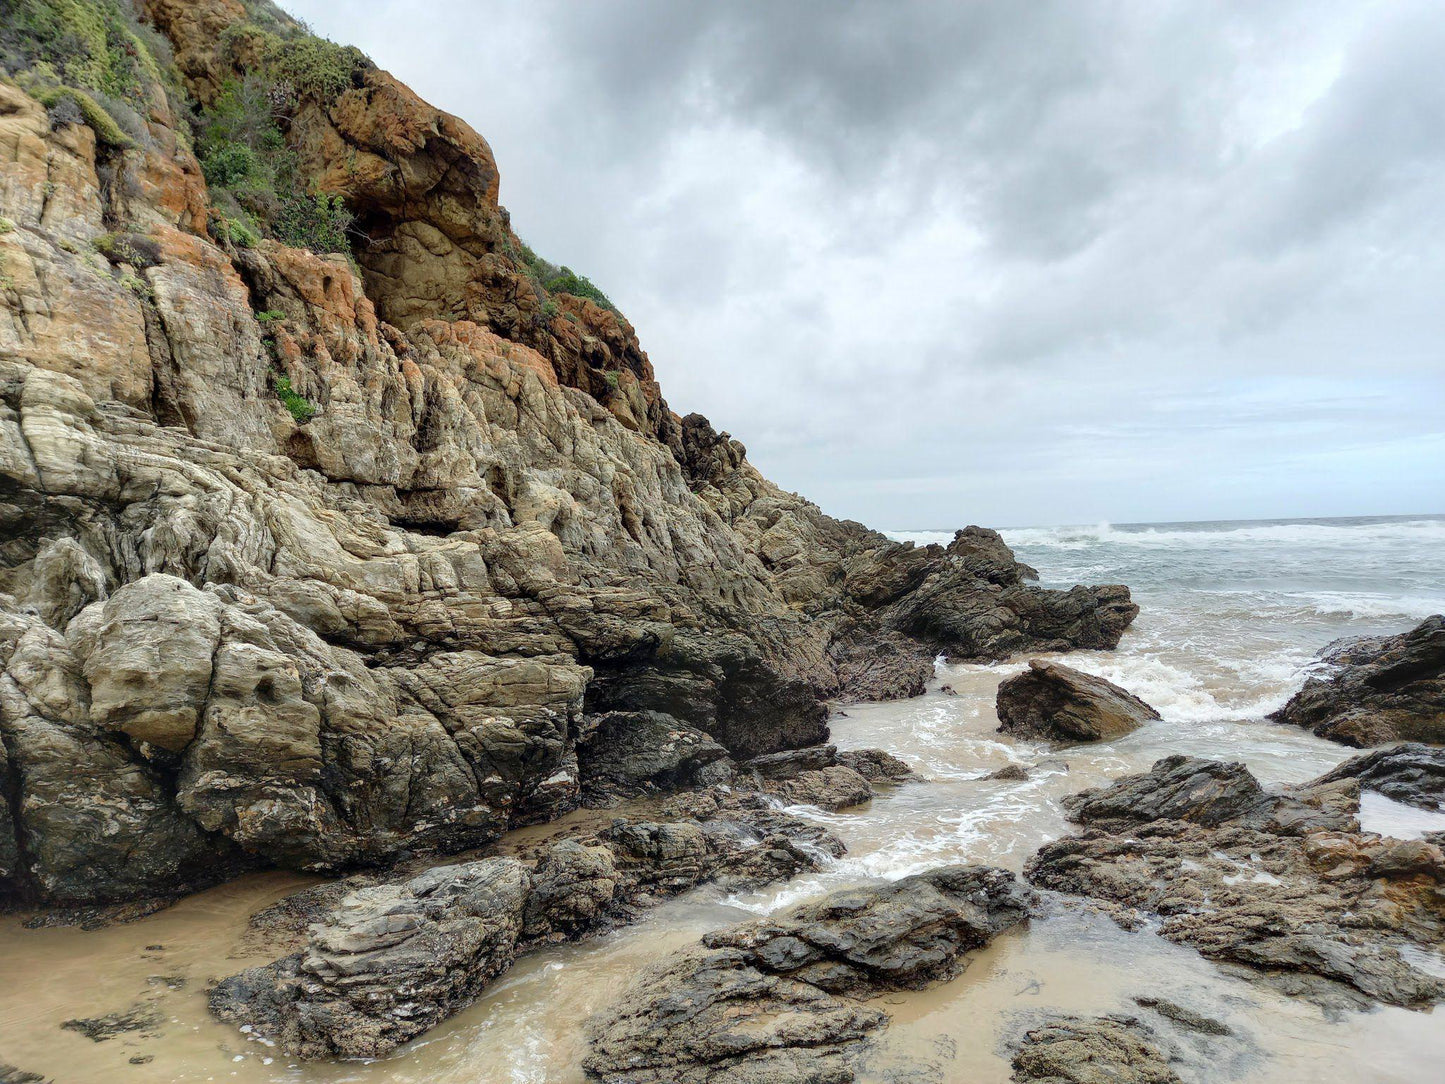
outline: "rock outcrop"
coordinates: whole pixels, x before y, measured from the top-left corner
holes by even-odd
[[[318,910],[300,949],[268,965],[247,970],[222,981],[211,991],[210,1006],[217,1015],[301,1058],[382,1056],[469,1004],[523,952],[539,944],[574,939],[623,922],[644,906],[713,879],[743,888],[789,877],[843,851],[840,842],[826,834],[785,817],[754,818],[734,810],[731,816],[707,821],[650,822],[621,819],[601,831],[548,842],[521,856],[499,856],[429,869],[411,878],[362,886],[340,897],[309,892],[294,910],[308,917]]]
[[[995,536],[975,530],[949,548],[908,546],[835,518],[762,478],[738,441],[668,407],[630,324],[608,306],[539,282],[500,202],[498,168],[483,138],[353,52],[320,41],[256,0],[137,0],[133,7],[171,46],[126,32],[135,81],[120,134],[39,66],[0,77],[0,763],[0,899],[81,903],[177,893],[259,865],[323,870],[388,861],[400,850],[456,851],[576,807],[587,788],[617,793],[711,782],[732,762],[827,741],[827,698],[917,693],[937,653],[992,659],[1018,651],[1113,647],[1136,611],[1122,586],[1039,590]],[[353,217],[355,260],[246,236],[195,158],[187,117],[230,101],[238,86],[273,103],[303,191],[337,197]],[[635,743],[661,726],[675,746],[640,758]],[[309,59],[306,69],[278,69],[274,56]]]
[[[1021,1084],[1182,1084],[1166,1053],[1135,1018],[1123,1016],[1078,1017],[1062,1015],[1024,1033],[1012,1058],[1012,1080]]]
[[[1160,720],[1158,712],[1134,695],[1104,679],[1059,664],[1034,659],[1026,671],[999,684],[996,701],[1001,732],[1029,738],[1071,742],[1105,741],[1128,733],[1147,722]]]
[[[1352,777],[1331,775],[1287,791],[1266,791],[1243,767],[1174,756],[1160,762],[1148,773],[1124,778],[1111,787],[1079,795],[1068,805],[1073,818],[1089,826],[1083,833],[1045,845],[1025,866],[1033,884],[1160,916],[1159,934],[1194,948],[1212,960],[1238,965],[1288,991],[1330,1004],[1365,1005],[1374,1002],[1419,1009],[1445,999],[1445,981],[1418,965],[1417,950],[1432,950],[1445,940],[1445,850],[1426,841],[1389,839],[1360,833],[1356,817],[1358,784]]]
[[[1360,638],[1338,641],[1321,652],[1320,661],[1333,673],[1309,679],[1285,706],[1269,717],[1277,721],[1308,728],[1320,736],[1359,748],[1402,741],[1445,745],[1445,615],[1434,615],[1410,631],[1396,636]]]
[[[921,988],[951,977],[961,969],[965,952],[984,946],[1001,931],[1026,920],[1032,894],[1003,869],[953,865],[883,885],[847,889],[764,920],[709,933],[696,948],[682,952],[647,971],[618,1003],[589,1022],[592,1048],[583,1065],[588,1074],[609,1084],[720,1084],[725,1081],[820,1082],[839,1084],[854,1079],[854,1068],[872,1036],[887,1024],[887,1014],[864,1000],[892,990]]]
[[[1393,800],[1433,811],[1445,811],[1445,748],[1414,742],[1380,748],[1349,759],[1319,778],[1315,783],[1329,783],[1354,779],[1364,789],[1374,790]]]

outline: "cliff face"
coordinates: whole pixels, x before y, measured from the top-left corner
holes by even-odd
[[[937,651],[987,659],[1030,648],[1112,647],[1136,611],[1122,587],[1040,591],[991,532],[970,530],[948,548],[901,546],[780,490],[749,465],[742,444],[668,408],[630,324],[599,301],[541,285],[498,200],[498,170],[482,137],[359,59],[280,83],[287,162],[311,192],[339,196],[351,216],[355,260],[237,234],[192,150],[191,127],[239,79],[270,78],[278,42],[298,56],[314,44],[269,10],[229,0],[138,0],[135,11],[170,43],[137,36],[136,131],[122,139],[34,71],[0,77],[0,750],[0,895],[59,902],[183,891],[256,864],[318,869],[385,860],[402,850],[463,848],[577,804],[577,743],[603,709],[657,710],[713,735],[737,758],[814,743],[827,736],[825,697],[916,693]]]

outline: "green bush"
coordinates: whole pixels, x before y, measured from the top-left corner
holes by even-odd
[[[208,221],[208,229],[214,239],[221,243],[240,248],[251,248],[258,244],[261,238],[257,230],[243,217],[233,217],[213,212]]]
[[[286,318],[286,313],[278,310],[262,310],[254,314],[257,321],[263,325],[268,325],[272,323],[281,321]]]
[[[128,264],[138,270],[154,267],[161,262],[161,251],[158,243],[143,235],[126,232],[115,232],[99,236],[93,242],[94,247],[111,262]]]
[[[242,143],[227,142],[210,150],[202,160],[203,173],[208,185],[215,187],[232,186],[264,178],[265,172],[260,159],[252,148]]]
[[[289,377],[277,373],[273,378],[273,385],[278,396],[297,424],[303,424],[316,415],[316,406],[294,390]]]
[[[544,293],[562,294],[591,299],[603,308],[616,312],[616,307],[599,288],[584,276],[578,275],[569,268],[556,265],[537,255],[533,249],[524,242],[519,242],[520,248],[513,246],[509,240],[504,250],[513,261],[519,264],[534,284]],[[546,313],[550,316],[556,313]]]
[[[319,253],[350,252],[348,235],[353,219],[340,196],[328,196],[324,194],[301,194],[283,200],[272,223],[275,238],[288,245],[307,248]]]
[[[34,97],[48,109],[53,125],[59,115],[62,123],[67,123],[73,109],[79,112],[85,123],[93,129],[100,144],[116,148],[131,147],[135,142],[97,101],[85,92],[69,86],[39,88],[32,92]]]
[[[356,75],[376,65],[356,47],[339,45],[326,39],[313,36],[271,40],[264,54],[264,63],[275,81],[288,83],[298,94],[325,101],[333,99],[354,86]]]

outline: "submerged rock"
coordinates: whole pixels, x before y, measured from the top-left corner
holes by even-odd
[[[951,977],[964,967],[963,954],[986,944],[998,933],[1025,920],[1033,895],[1006,871],[976,866],[950,866],[885,884],[846,889],[763,920],[710,933],[697,945],[647,970],[620,1001],[588,1022],[592,1050],[582,1063],[589,1075],[611,1084],[721,1084],[726,1081],[767,1081],[779,1084],[841,1084],[850,1080],[871,1035],[887,1025],[888,1015],[862,1001],[890,990],[921,988]]]
[[[1432,615],[1411,631],[1396,636],[1362,638],[1334,643],[1322,652],[1319,659],[1334,671],[1328,676],[1310,678],[1285,706],[1269,716],[1274,720],[1308,728],[1322,737],[1360,747],[1400,741],[1445,744],[1445,615]]]
[[[996,703],[1001,732],[1024,737],[1063,741],[1097,741],[1122,736],[1146,722],[1160,720],[1159,714],[1148,704],[1107,680],[1058,664],[1035,659],[1030,661],[1028,670],[1001,683],[998,688]]]
[[[815,843],[819,831],[777,814],[752,824],[744,812],[728,819],[658,823],[623,820],[590,835],[547,843],[525,858],[497,857],[431,869],[409,879],[353,888],[342,896],[308,889],[292,912],[314,917],[300,951],[221,981],[210,994],[210,1008],[220,1017],[303,1058],[376,1057],[393,1050],[469,1004],[524,951],[541,944],[575,938],[627,920],[641,907],[709,880],[720,879],[743,889],[815,868],[826,851]]]
[[[1361,1005],[1374,1001],[1419,1009],[1445,998],[1445,981],[1414,965],[1410,947],[1433,948],[1445,940],[1445,851],[1427,842],[1385,839],[1359,833],[1355,810],[1358,791],[1354,780],[1325,778],[1285,791],[1265,791],[1242,766],[1171,756],[1144,773],[1065,801],[1071,817],[1093,828],[1045,845],[1026,865],[1026,875],[1035,885],[1159,915],[1161,936],[1191,946],[1210,959],[1244,966],[1286,990],[1333,1004]]]

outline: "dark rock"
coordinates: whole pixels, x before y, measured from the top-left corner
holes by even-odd
[[[1376,791],[1394,800],[1429,810],[1445,810],[1445,748],[1417,743],[1408,743],[1378,749],[1349,759],[1314,781],[1313,786],[1349,779],[1357,780],[1361,787]]]
[[[986,780],[1009,781],[1026,781],[1029,777],[1029,772],[1024,766],[1017,764],[1009,764],[985,776]]]
[[[47,1079],[40,1074],[23,1070],[5,1063],[0,1063],[0,1084],[48,1084]]]
[[[1012,1059],[1012,1080],[1021,1084],[1183,1084],[1170,1065],[1168,1056],[1136,1018],[1120,1016],[1081,1017],[1061,1016],[1025,1033]]]
[[[588,836],[545,843],[529,861],[503,856],[431,869],[411,879],[354,888],[339,899],[311,890],[285,914],[308,914],[322,907],[298,952],[223,980],[210,994],[211,1011],[303,1058],[381,1056],[471,1003],[520,953],[541,944],[572,939],[626,921],[645,905],[713,879],[744,889],[818,867],[823,855],[841,853],[843,846],[825,832],[769,810],[750,811],[739,804],[725,818],[659,823],[621,819]]]
[[[154,1055],[147,1054],[145,1055],[136,1055],[129,1058],[128,1063],[134,1065],[143,1065],[148,1064],[154,1061]]]
[[[916,989],[947,979],[962,969],[962,954],[987,944],[997,933],[1026,919],[1032,895],[1006,871],[956,865],[882,885],[846,889],[768,919],[707,934],[699,944],[646,971],[621,1001],[589,1022],[592,1047],[583,1069],[609,1084],[721,1084],[725,1081],[766,1081],[781,1084],[839,1084],[854,1079],[854,1066],[872,1034],[887,1024],[887,1016],[858,1000],[896,989]]]
[[[1122,736],[1146,722],[1160,720],[1159,714],[1143,701],[1106,680],[1059,664],[1032,659],[1028,670],[1001,683],[998,688],[996,703],[1001,732],[1026,737],[1062,741],[1096,741]]]
[[[863,749],[839,751],[837,758],[839,763],[855,771],[870,783],[898,782],[919,778],[905,761],[884,750],[868,748]]]
[[[952,542],[946,548],[947,553],[962,560],[962,564],[970,573],[988,582],[1001,585],[1015,584],[1025,580],[1038,580],[1038,572],[1030,566],[1018,561],[999,533],[991,529],[971,525],[955,532]]]
[[[1226,763],[1177,755],[1158,760],[1148,772],[1124,777],[1107,786],[1066,796],[1062,803],[1072,819],[1082,824],[1118,827],[1166,819],[1211,826],[1252,816],[1265,817],[1272,800],[1242,762]]]
[[[1366,1004],[1371,1001],[1422,1009],[1445,997],[1445,982],[1413,966],[1400,950],[1408,945],[1435,946],[1445,938],[1445,910],[1440,907],[1441,885],[1445,883],[1445,852],[1427,842],[1391,840],[1360,834],[1352,810],[1355,781],[1337,780],[1276,793],[1264,791],[1242,766],[1172,756],[1157,763],[1152,770],[1064,802],[1074,819],[1099,827],[1046,845],[1025,865],[1028,878],[1039,886],[1159,915],[1161,936],[1191,946],[1210,959],[1239,964],[1289,992],[1331,1004]]]
[[[896,781],[913,776],[906,764],[882,750],[857,750],[840,754],[833,745],[823,745],[755,758],[739,766],[739,774],[752,776],[762,791],[790,804],[812,804],[828,810],[843,809],[869,801],[874,796],[870,779]]]
[[[1286,705],[1269,718],[1307,728],[1323,737],[1358,747],[1401,741],[1445,744],[1445,616],[1435,614],[1405,634],[1338,642],[1325,649],[1319,658],[1335,672],[1327,676],[1311,678]]]
[[[922,695],[935,672],[935,651],[899,634],[863,627],[855,637],[841,636],[829,648],[837,672],[839,697],[851,701],[886,701]]]
[[[123,903],[50,908],[25,919],[22,925],[28,929],[76,927],[89,931],[138,920],[168,908],[176,902],[176,897],[154,897],[137,899]]]
[[[162,1014],[154,1005],[142,1003],[121,1011],[94,1018],[78,1018],[66,1020],[61,1026],[64,1030],[76,1031],[97,1042],[104,1042],[120,1035],[134,1032],[153,1033],[162,1022]]]
[[[654,790],[673,790],[724,779],[704,780],[710,765],[724,770],[728,751],[703,732],[657,711],[606,713],[587,719],[587,736],[576,746],[580,780],[585,795],[631,796]]]

